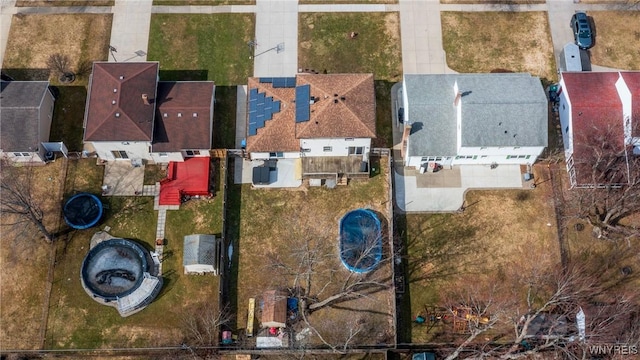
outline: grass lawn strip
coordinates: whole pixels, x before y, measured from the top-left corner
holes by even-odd
[[[591,62],[594,64],[624,70],[640,70],[640,49],[637,44],[640,43],[640,11],[593,11],[588,13],[594,20],[596,29],[595,46],[590,50],[591,56]]]
[[[313,70],[322,73],[326,70],[327,73],[373,73],[376,80],[399,81],[401,77],[402,71],[399,18],[398,13],[300,13],[299,18],[299,33],[298,60],[299,68]],[[353,40],[349,36],[353,32],[359,33]]]
[[[463,73],[516,72],[527,72],[540,77],[545,84],[557,81],[556,67],[546,12],[442,12],[443,47],[446,52],[448,66],[454,70]]]
[[[50,80],[54,86],[59,82],[56,76],[51,76],[46,64],[49,57],[57,53],[68,56],[70,60],[70,68],[76,71],[81,63],[107,59],[108,45],[111,30],[112,14],[67,14],[23,15],[19,14],[13,16],[12,23],[4,58],[3,71],[17,80]],[[88,81],[88,74],[76,78],[73,85],[78,86],[86,85]]]
[[[148,59],[160,61],[160,78],[165,81],[190,80],[211,80],[222,86],[245,84],[254,69],[247,44],[254,36],[255,14],[204,14],[188,15],[166,14],[152,14],[148,54]]]
[[[22,223],[16,226],[2,226],[2,241],[0,241],[0,267],[3,271],[0,281],[0,318],[2,322],[0,329],[0,349],[39,349],[43,326],[43,307],[46,302],[46,285],[50,261],[51,248],[33,226]],[[14,167],[2,169],[4,176],[23,177],[31,177],[31,186],[33,198],[39,205],[45,214],[45,224],[50,230],[58,231],[60,218],[60,204],[59,200],[61,185],[60,175],[63,168],[63,161],[56,161],[48,166],[42,167]],[[18,219],[2,214],[1,224],[12,223]]]

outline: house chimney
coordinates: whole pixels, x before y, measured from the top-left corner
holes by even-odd
[[[460,93],[459,91],[456,95],[456,96],[454,100],[454,106],[459,106],[462,95],[461,91]]]
[[[142,98],[144,105],[150,105],[149,99],[148,98],[148,94],[142,94]]]

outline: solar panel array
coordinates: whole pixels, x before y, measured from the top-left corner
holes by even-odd
[[[295,87],[296,82],[296,78],[294,77],[264,77],[259,79],[260,83],[272,83],[273,88],[291,88]]]
[[[310,85],[307,85],[296,86],[296,106],[295,121],[296,123],[310,121]]]
[[[266,97],[265,93],[259,93],[257,89],[250,89],[249,96],[249,123],[248,136],[257,135],[257,130],[265,126],[265,121],[273,119],[273,114],[279,112],[281,104],[279,100],[274,101],[272,97]]]

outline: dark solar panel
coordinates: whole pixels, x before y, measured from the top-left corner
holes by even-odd
[[[281,104],[280,100],[274,101],[272,96],[267,97],[265,93],[259,93],[257,89],[251,89],[249,93],[249,105],[248,118],[249,116],[248,133],[249,136],[257,135],[257,130],[265,126],[265,121],[273,119],[273,114],[279,112],[281,108]],[[275,82],[275,79],[286,79],[284,78],[273,78]]]
[[[296,107],[295,122],[304,122],[310,120],[310,85],[304,85],[296,87]]]
[[[280,112],[280,105],[281,105],[279,100],[275,101],[274,102],[272,108],[272,113],[275,113]]]
[[[278,78],[274,78],[272,79],[272,83],[274,88],[290,88],[295,87],[295,77],[290,77],[292,78],[286,77],[280,77]]]
[[[259,81],[261,83],[271,83],[273,82],[273,78],[269,77],[265,78],[260,78]]]

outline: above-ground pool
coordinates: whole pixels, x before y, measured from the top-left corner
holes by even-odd
[[[357,209],[347,213],[340,221],[340,257],[343,264],[348,270],[358,273],[365,273],[374,269],[378,264],[382,257],[382,241],[380,221],[377,216],[373,211],[365,209]]]
[[[82,272],[82,279],[84,284],[95,296],[110,300],[115,300],[119,297],[124,297],[137,289],[142,281],[144,272],[148,271],[147,251],[135,242],[123,239],[114,239],[101,242],[90,250],[83,263]]]
[[[65,222],[71,227],[75,229],[86,229],[95,226],[102,216],[103,208],[101,201],[94,195],[89,193],[80,193],[71,197],[64,206],[63,211]]]

